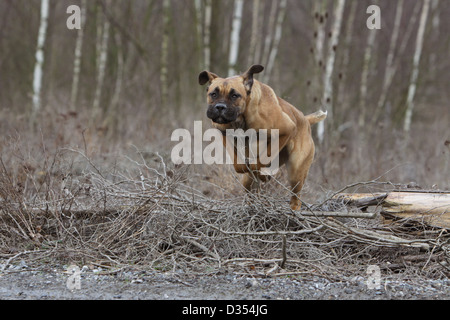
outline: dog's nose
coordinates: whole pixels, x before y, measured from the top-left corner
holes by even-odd
[[[228,107],[224,104],[217,104],[216,106],[215,104],[215,109],[219,112],[225,111],[224,110]]]

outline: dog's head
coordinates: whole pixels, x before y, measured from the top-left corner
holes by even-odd
[[[260,73],[264,70],[264,67],[260,65],[253,65],[248,71],[241,75],[228,78],[221,78],[215,74],[208,71],[203,71],[199,76],[199,82],[201,86],[209,83],[207,91],[207,98],[208,104],[207,117],[217,124],[229,124],[236,121],[244,112],[253,87],[254,80],[253,75]]]

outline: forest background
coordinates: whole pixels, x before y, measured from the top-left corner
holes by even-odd
[[[322,129],[313,133],[317,145],[316,156],[308,181],[310,192],[338,188],[357,181],[365,181],[378,178],[395,183],[441,189],[449,189],[450,135],[449,122],[450,76],[450,8],[448,0],[351,1],[243,0],[228,1],[208,0],[136,0],[130,1],[92,0],[0,0],[0,150],[4,169],[14,173],[14,184],[19,185],[49,175],[52,156],[66,148],[81,150],[87,156],[111,163],[116,155],[131,155],[138,149],[169,159],[172,144],[170,137],[173,130],[179,128],[193,129],[194,120],[202,120],[207,129],[205,89],[198,85],[198,74],[205,69],[226,77],[244,71],[252,64],[263,64],[267,69],[257,78],[273,87],[276,93],[306,114],[322,109],[330,113]],[[75,11],[66,12],[71,4],[81,8],[81,28],[70,29],[67,22]],[[381,29],[370,30],[367,25],[374,12],[367,9],[372,5],[379,6]]]

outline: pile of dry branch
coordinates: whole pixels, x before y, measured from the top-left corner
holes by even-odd
[[[79,158],[77,170],[74,165],[63,174],[52,173],[51,165],[41,178],[29,175],[28,186],[20,187],[9,168],[2,163],[0,170],[0,255],[11,263],[17,258],[41,259],[51,257],[78,264],[95,263],[112,268],[141,267],[164,271],[182,270],[201,274],[231,271],[244,274],[270,276],[294,274],[303,275],[316,275],[332,278],[365,274],[368,265],[378,265],[388,272],[410,272],[426,276],[441,277],[449,275],[450,257],[450,236],[446,229],[433,227],[408,220],[394,224],[385,224],[376,203],[368,213],[333,194],[316,205],[305,205],[304,212],[293,212],[288,205],[286,190],[247,195],[243,192],[237,197],[214,198],[195,189],[196,180],[189,167],[169,168],[162,156],[156,154],[149,157],[143,154],[136,160],[128,159],[125,166],[102,170],[81,152],[70,150],[65,153]],[[363,185],[381,188],[377,182],[370,182]],[[82,170],[79,163],[84,163]]]

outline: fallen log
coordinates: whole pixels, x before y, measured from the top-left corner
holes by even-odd
[[[370,206],[376,206],[380,204],[385,200],[389,193],[375,193],[371,194],[365,193],[360,194],[339,194],[333,198],[337,200],[341,200],[345,203],[343,204],[356,206],[357,208],[364,209]]]
[[[431,226],[450,229],[450,192],[434,192],[403,191],[399,192],[382,193],[366,194],[338,194],[334,199],[343,200],[345,204],[354,205],[360,208],[372,205],[378,205],[382,208],[380,213],[384,216],[393,217],[403,219],[409,219],[421,222]]]
[[[450,193],[430,193],[408,192],[391,192],[383,203],[383,209],[381,214],[390,215],[400,218],[406,218],[416,220],[422,222],[431,226],[435,226],[450,229]]]
[[[58,206],[48,207],[30,207],[22,208],[19,206],[10,206],[7,211],[12,212],[22,212],[22,214],[27,214],[44,218],[51,218],[57,216],[61,216],[66,218],[85,219],[95,217],[105,217],[120,214],[124,212],[132,212],[136,213],[141,212],[148,212],[149,207],[142,205],[122,205],[118,206],[110,206],[103,208],[94,205],[90,206],[86,205],[80,206],[80,205],[67,208]],[[294,214],[300,217],[342,218],[349,218],[374,219],[378,215],[374,212],[355,212],[323,211],[294,211]],[[222,213],[222,211],[207,208],[207,211],[218,214]],[[158,211],[156,206],[151,206],[150,210],[157,214]],[[0,213],[2,212],[0,201]]]
[[[320,217],[341,218],[354,218],[369,219],[373,219],[376,217],[376,213],[354,212],[333,212],[323,211],[325,212],[319,211],[303,211],[299,213],[301,216],[312,217]]]

